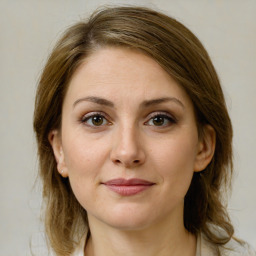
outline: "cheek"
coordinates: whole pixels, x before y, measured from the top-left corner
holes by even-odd
[[[166,141],[162,147],[156,149],[152,152],[152,156],[154,156],[156,165],[159,173],[162,178],[162,181],[166,184],[165,189],[172,190],[172,193],[182,194],[185,195],[188,189],[191,182],[194,171],[194,167],[196,152],[196,142],[190,138],[184,137],[173,139],[175,140]]]
[[[100,180],[101,165],[102,167],[105,158],[103,145],[96,143],[92,143],[88,140],[84,140],[81,136],[74,136],[71,138],[66,138],[63,142],[63,150],[65,158],[65,162],[68,173],[68,177],[74,194],[77,199],[84,208],[87,209],[89,208],[97,202],[97,192],[96,188]]]
[[[81,129],[77,129],[71,133],[69,130],[63,132],[62,141],[65,160],[65,163],[70,173],[74,173],[85,174],[89,172],[93,172],[97,171],[97,167],[105,158],[107,149],[106,148],[106,144],[104,140],[96,138],[92,134],[92,136],[88,135]]]
[[[82,133],[77,132],[70,136],[66,136],[63,133],[63,148],[65,163],[70,181],[72,187],[74,191],[84,191],[93,188],[93,186],[99,182],[99,178],[101,170],[107,156],[107,152],[106,145],[108,144],[102,142],[101,140],[97,140],[90,138]]]

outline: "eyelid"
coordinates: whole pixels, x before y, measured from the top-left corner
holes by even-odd
[[[148,115],[147,120],[149,120],[157,116],[166,116],[173,120],[175,122],[179,121],[178,120],[176,117],[168,112],[164,111],[155,111],[157,112],[153,112]]]
[[[156,111],[158,112],[153,112],[148,115],[147,120],[148,121],[144,122],[144,125],[149,126],[155,129],[162,129],[169,128],[176,124],[178,120],[177,119],[177,118],[173,116],[173,115],[168,112],[164,111]],[[152,120],[157,117],[161,117],[166,120],[164,122],[162,125],[157,125],[153,123],[154,121]]]
[[[107,122],[108,123],[103,125],[96,127],[98,126],[94,126],[97,128],[108,125],[110,125],[112,124],[111,119],[105,112],[99,111],[93,111],[82,115],[79,119],[80,122],[90,127],[95,127],[85,122],[88,120],[92,117],[96,116],[98,115],[103,117]],[[147,121],[144,122],[144,124],[148,124],[151,119],[158,116],[162,116],[168,119],[172,123],[177,123],[178,121],[178,119],[172,114],[166,111],[156,111],[149,114],[146,119]]]
[[[81,123],[86,124],[86,121],[94,116],[98,116],[96,115],[102,116],[105,120],[106,118],[107,124],[107,125],[111,124],[110,118],[109,117],[106,113],[99,111],[92,111],[94,112],[90,112],[86,114],[82,115],[81,119],[80,117],[80,122],[83,122]],[[87,125],[87,126],[94,127],[94,126],[92,126],[88,124]],[[100,126],[104,126],[106,125],[102,125]],[[98,126],[95,126],[95,128],[96,127]]]

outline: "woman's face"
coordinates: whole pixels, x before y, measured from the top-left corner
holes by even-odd
[[[75,73],[71,81],[64,101],[61,132],[53,131],[51,140],[58,165],[58,169],[64,176],[69,178],[74,194],[80,203],[88,213],[89,221],[94,221],[120,229],[140,229],[169,220],[179,223],[183,222],[183,210],[184,198],[191,182],[194,171],[202,170],[206,165],[202,160],[202,152],[205,146],[204,142],[199,140],[192,102],[183,89],[163,70],[158,63],[146,55],[132,50],[121,48],[102,48],[88,57]]]

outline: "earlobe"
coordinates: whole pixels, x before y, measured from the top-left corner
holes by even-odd
[[[52,147],[52,148],[55,158],[57,165],[58,172],[64,177],[68,177],[67,168],[66,169],[64,154],[62,146],[61,138],[58,130],[52,130],[48,135],[48,139]]]
[[[195,172],[199,172],[204,170],[208,165],[211,161],[213,157],[215,151],[216,141],[216,134],[214,128],[210,125],[205,125],[203,128],[203,132],[201,140],[199,141],[198,150],[196,157],[194,169]]]

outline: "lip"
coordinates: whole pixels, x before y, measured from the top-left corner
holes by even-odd
[[[150,188],[156,183],[141,179],[127,179],[119,178],[117,179],[113,179],[103,183],[102,184],[109,188],[111,190],[122,196],[130,196],[141,193],[142,192]]]

